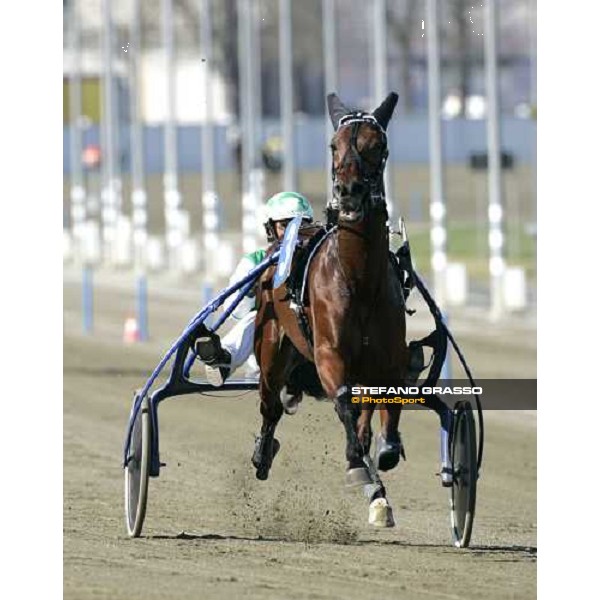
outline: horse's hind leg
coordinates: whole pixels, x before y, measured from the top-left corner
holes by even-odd
[[[256,470],[256,477],[261,480],[267,480],[273,460],[279,449],[280,443],[275,437],[275,430],[283,412],[283,407],[279,398],[279,394],[263,389],[260,390],[261,402],[261,413],[263,420],[260,433],[255,440],[255,446],[252,458],[252,463]]]
[[[286,344],[280,345],[280,337],[281,331],[278,321],[265,311],[261,311],[257,318],[258,324],[255,342],[255,353],[260,366],[259,392],[260,398],[260,410],[262,417],[262,424],[260,433],[256,438],[252,462],[256,470],[256,477],[261,480],[267,480],[273,460],[279,449],[279,443],[275,436],[276,427],[283,413],[283,406],[280,399],[280,392],[284,382],[285,366],[289,352],[289,348]]]
[[[377,468],[383,471],[387,471],[395,467],[398,463],[401,457],[405,459],[405,455],[399,432],[399,423],[401,412],[401,407],[383,407],[380,412],[381,426],[381,430],[377,437],[375,455],[375,461]]]

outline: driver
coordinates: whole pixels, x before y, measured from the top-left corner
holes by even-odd
[[[255,288],[240,303],[231,316],[238,322],[222,340],[216,333],[208,332],[197,339],[195,346],[196,352],[205,365],[207,381],[216,387],[222,386],[231,373],[249,359],[253,351],[256,310]],[[282,239],[287,225],[291,219],[300,216],[309,223],[313,221],[313,210],[307,199],[301,194],[294,192],[281,192],[271,197],[266,203],[264,225],[269,243]],[[229,285],[233,285],[241,280],[266,257],[266,249],[260,249],[243,256],[230,278]],[[224,302],[225,310],[235,300],[235,293]],[[295,397],[293,405],[297,406],[299,398]],[[300,396],[299,392],[293,396]]]

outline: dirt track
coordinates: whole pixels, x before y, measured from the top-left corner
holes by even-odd
[[[487,442],[471,549],[461,551],[451,548],[446,495],[435,476],[438,456],[437,422],[433,414],[411,411],[404,414],[402,428],[409,460],[385,478],[398,527],[380,533],[366,528],[366,502],[358,492],[347,493],[343,485],[343,433],[330,404],[306,400],[297,416],[285,418],[278,430],[282,446],[268,482],[255,481],[249,459],[259,421],[256,394],[226,399],[187,397],[168,400],[160,409],[161,459],[168,464],[158,479],[152,479],[143,539],[126,539],[123,512],[122,442],[133,390],[141,386],[161,355],[199,306],[194,290],[154,295],[149,309],[153,340],[145,345],[126,347],[120,341],[123,320],[134,306],[131,291],[115,280],[103,282],[96,294],[96,335],[88,338],[80,335],[79,288],[67,273],[65,289],[64,400],[64,598],[332,598],[535,598],[536,574],[536,415],[487,413]],[[535,375],[535,331],[518,325],[487,332],[478,324],[454,320],[453,325],[479,377]]]

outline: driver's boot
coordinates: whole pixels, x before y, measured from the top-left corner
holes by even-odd
[[[230,352],[221,346],[219,335],[211,332],[207,331],[195,341],[195,351],[200,358],[205,364],[206,376],[209,383],[215,387],[220,387],[230,374],[231,368],[231,356]]]

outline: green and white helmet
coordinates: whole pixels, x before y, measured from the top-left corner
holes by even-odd
[[[290,219],[299,216],[312,222],[313,216],[313,210],[307,199],[301,194],[294,192],[281,192],[271,197],[266,203],[264,213],[264,221],[265,225],[270,221],[278,221]]]

